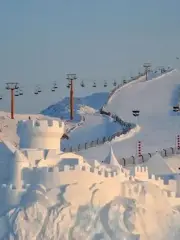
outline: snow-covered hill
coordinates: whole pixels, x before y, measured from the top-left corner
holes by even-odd
[[[75,97],[74,100],[74,120],[76,121],[80,121],[81,119],[81,115],[85,112],[90,112],[90,113],[98,110],[104,105],[108,97],[108,93],[104,92],[100,93],[95,93],[91,95],[84,97],[78,97],[80,98]],[[49,106],[49,107],[41,111],[41,114],[53,117],[57,117],[62,118],[66,120],[69,120],[70,111],[69,106],[69,97],[66,97],[60,101],[59,102]]]
[[[137,140],[142,141],[143,152],[147,153],[150,152],[155,152],[158,150],[175,146],[176,136],[180,133],[179,128],[179,114],[174,113],[172,110],[174,105],[178,103],[180,80],[180,73],[178,70],[174,70],[162,75],[147,82],[145,81],[133,82],[124,87],[120,90],[116,92],[106,106],[106,110],[116,114],[124,120],[130,122],[136,122],[136,120],[132,113],[132,110],[136,109],[140,110],[140,114],[138,123],[140,126],[141,130],[131,138],[119,141],[117,140],[113,144],[114,150],[117,156],[122,157],[128,157],[136,153],[136,144]],[[106,146],[101,146],[97,149],[96,153],[102,160],[107,153]],[[89,149],[88,151],[81,153],[85,156],[89,156],[94,157],[94,152]]]
[[[64,99],[42,111],[40,115],[30,115],[31,119],[61,118],[65,121],[66,127],[66,131],[69,137],[69,140],[62,140],[62,148],[76,147],[80,144],[84,146],[86,142],[96,141],[98,139],[102,139],[103,137],[107,137],[111,136],[116,133],[122,131],[122,126],[118,123],[114,121],[111,117],[100,115],[99,110],[103,105],[107,101],[108,93],[97,93],[86,97],[80,98],[75,98],[75,121],[68,121],[69,117],[69,98],[64,98]],[[10,120],[10,113],[1,112],[0,121],[0,136],[13,142],[13,144],[17,145],[19,140],[16,134],[16,126],[18,121],[24,119],[28,119],[29,115],[15,114],[15,120]]]

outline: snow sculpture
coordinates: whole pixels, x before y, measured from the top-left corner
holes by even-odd
[[[108,155],[105,159],[104,162],[110,164],[108,165],[114,166],[118,168],[120,168],[120,165],[117,160],[115,156],[111,145],[110,150]]]
[[[23,168],[29,167],[29,165],[28,161],[24,155],[17,149],[14,154],[13,157],[12,161],[13,161],[12,167],[11,182],[13,186],[17,189],[21,189],[23,184],[22,176],[22,172]]]
[[[64,122],[52,120],[24,120],[18,122],[17,131],[17,133],[20,138],[20,142],[19,144],[20,148],[37,149],[60,149],[60,144],[61,138],[64,133]]]
[[[137,166],[135,168],[135,177],[139,179],[146,180],[148,180],[149,176],[148,172],[148,168],[147,167]]]

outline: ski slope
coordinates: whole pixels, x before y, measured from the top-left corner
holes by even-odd
[[[164,148],[175,146],[176,135],[180,132],[180,116],[172,111],[172,106],[178,104],[180,84],[180,73],[177,69],[172,71],[148,81],[136,81],[128,84],[114,94],[106,106],[106,110],[118,115],[120,117],[125,121],[132,122],[136,122],[135,118],[132,114],[132,110],[136,109],[140,110],[140,114],[138,124],[140,127],[140,131],[131,138],[117,140],[113,143],[112,143],[115,154],[119,157],[129,157],[136,154],[136,144],[137,140],[142,141],[143,149],[144,153],[157,151]],[[96,152],[96,156],[103,160],[108,151],[106,146],[100,146]],[[94,158],[95,154],[93,150],[90,149],[81,153],[86,157]]]

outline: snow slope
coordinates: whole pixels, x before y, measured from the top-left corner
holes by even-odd
[[[65,98],[57,103],[48,107],[48,108],[44,110],[38,115],[31,115],[31,119],[54,118],[58,118],[60,117],[65,120],[66,131],[69,137],[69,140],[62,140],[62,149],[71,147],[76,148],[80,144],[84,147],[86,142],[96,141],[98,139],[102,140],[103,137],[108,137],[120,131],[121,133],[122,127],[119,123],[115,123],[111,117],[100,115],[99,110],[107,100],[108,96],[108,93],[96,93],[89,96],[84,97],[80,98],[75,98],[75,121],[66,121],[66,119],[69,119],[69,98]],[[16,125],[18,120],[27,119],[29,115],[25,115],[15,114],[15,120],[10,120],[10,114],[5,112],[0,112],[0,130],[2,127],[2,132],[0,132],[0,136],[11,141],[14,145],[18,145],[19,140],[16,134]],[[83,121],[83,116],[86,121]]]
[[[76,121],[80,121],[81,119],[81,112],[79,112],[80,110],[83,106],[87,106],[96,110],[96,111],[100,109],[104,104],[106,101],[108,97],[108,92],[103,92],[101,93],[95,93],[85,97],[78,97],[80,98],[75,97],[74,100],[74,120]],[[60,101],[59,102],[49,106],[49,107],[41,111],[41,114],[53,117],[59,117],[64,119],[69,120],[69,111],[70,113],[69,106],[69,97],[66,97]]]
[[[136,150],[136,144],[137,140],[142,140],[143,152],[154,152],[158,150],[172,146],[175,146],[175,139],[177,134],[180,133],[179,115],[175,113],[172,110],[173,105],[177,104],[179,100],[180,78],[180,73],[178,70],[174,70],[163,75],[146,82],[145,81],[133,82],[124,87],[120,90],[116,92],[106,106],[106,110],[116,114],[126,121],[131,122],[135,122],[136,120],[132,113],[133,109],[140,109],[140,115],[138,123],[140,126],[140,131],[131,138],[118,142],[113,143],[113,147],[116,155],[120,157],[128,157],[135,154]],[[103,160],[104,156],[108,154],[105,146],[100,146],[97,150],[96,154]],[[87,157],[94,157],[94,153],[90,149],[85,152],[81,152]]]
[[[73,122],[77,122],[80,121],[72,131],[68,133],[69,140],[62,140],[62,149],[65,148],[74,147],[76,148],[79,144],[84,146],[86,142],[96,141],[98,138],[101,139],[104,137],[108,137],[122,130],[122,126],[118,123],[115,123],[112,118],[102,115],[98,113],[100,108],[104,105],[108,97],[108,93],[100,93],[95,93],[91,95],[84,97],[74,99],[74,118]],[[69,98],[67,97],[55,104],[50,106],[46,109],[40,113],[46,115],[44,116],[58,117],[62,118],[66,120],[69,119]],[[83,121],[83,116],[85,120]]]
[[[83,145],[87,142],[89,143],[92,141],[96,141],[97,139],[101,139],[104,137],[112,136],[114,134],[122,131],[122,126],[111,118],[107,116],[102,116],[101,114],[97,113],[90,114],[90,113],[87,114],[83,113],[85,120],[82,124],[69,133],[69,140],[63,140],[62,143],[62,148],[73,147],[77,147],[79,143],[80,144]]]

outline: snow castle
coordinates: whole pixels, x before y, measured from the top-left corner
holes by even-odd
[[[10,142],[4,141],[2,140],[4,145],[10,153],[8,159],[1,164],[9,166],[8,170],[3,172],[0,175],[0,183],[8,186],[11,185],[11,188],[20,190],[29,184],[42,184],[49,188],[63,184],[71,184],[77,177],[78,172],[78,178],[83,176],[83,179],[90,175],[90,178],[92,182],[97,178],[101,180],[104,179],[112,179],[121,173],[121,178],[128,178],[128,173],[120,167],[114,156],[112,148],[108,157],[110,162],[108,164],[102,164],[95,160],[90,164],[81,156],[75,153],[69,152],[63,152],[60,150],[61,138],[64,133],[64,122],[52,120],[24,120],[18,122],[17,129],[17,133],[19,137],[19,148],[14,147]],[[92,179],[92,173],[94,176]]]
[[[2,139],[2,143],[6,149],[6,156],[3,156],[0,160],[0,201],[7,206],[13,206],[19,203],[22,197],[28,190],[30,186],[43,186],[48,189],[52,189],[60,186],[61,185],[73,185],[76,183],[81,183],[84,188],[90,187],[96,183],[102,183],[101,187],[105,189],[104,192],[108,188],[115,191],[115,189],[120,189],[120,185],[124,182],[133,181],[147,181],[157,185],[163,190],[166,195],[170,194],[170,198],[177,199],[177,203],[179,204],[180,188],[180,178],[179,176],[174,180],[169,181],[169,183],[164,183],[162,179],[156,179],[155,176],[149,176],[148,168],[136,166],[135,169],[134,174],[131,175],[129,170],[122,167],[118,162],[111,147],[108,155],[103,163],[93,159],[89,163],[81,156],[75,153],[67,153],[60,151],[61,138],[64,133],[64,124],[63,122],[44,120],[27,120],[18,122],[17,131],[19,138],[19,148],[15,147],[9,142]],[[121,194],[121,192],[117,192],[116,194]],[[117,186],[117,188],[112,187]]]

